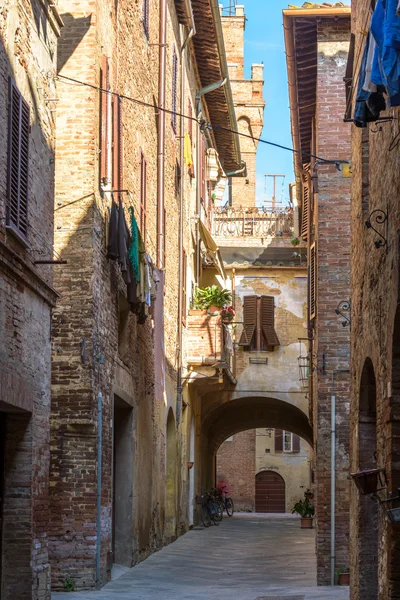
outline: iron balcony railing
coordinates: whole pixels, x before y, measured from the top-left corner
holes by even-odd
[[[289,208],[284,210],[274,211],[267,210],[260,208],[227,207],[225,208],[214,209],[212,217],[212,232],[215,237],[225,237],[229,238],[244,237],[259,237],[257,238],[288,236],[292,234],[294,222],[293,210]]]

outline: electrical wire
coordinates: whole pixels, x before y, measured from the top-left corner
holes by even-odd
[[[288,151],[294,154],[300,154],[317,160],[322,163],[338,165],[350,162],[346,160],[331,160],[309,153],[263,139],[242,132],[218,125],[214,125],[204,122],[200,122],[196,117],[188,115],[157,106],[156,104],[152,104],[120,93],[105,89],[95,85],[62,75],[58,75],[58,79],[63,79],[69,82],[91,88],[92,89],[107,94],[147,107],[173,115],[197,122],[201,128],[206,128],[211,131],[215,131],[220,130],[240,136],[277,148]]]

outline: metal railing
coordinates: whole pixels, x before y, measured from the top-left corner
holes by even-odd
[[[294,222],[293,210],[289,208],[284,210],[270,211],[260,208],[226,207],[227,208],[214,209],[212,217],[212,232],[215,237],[256,237],[260,238],[285,236],[292,234]]]

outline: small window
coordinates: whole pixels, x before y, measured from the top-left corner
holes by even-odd
[[[30,110],[29,106],[22,96],[12,79],[9,78],[9,108],[8,151],[7,194],[7,202],[6,225],[27,239],[28,232],[28,181],[30,122]]]
[[[147,162],[145,158],[144,154],[141,150],[140,163],[140,230],[142,238],[146,245],[147,219]]]
[[[174,133],[177,133],[177,93],[178,71],[178,57],[174,48],[173,54],[172,75],[172,114],[171,121]]]
[[[292,433],[287,431],[283,431],[283,452],[287,452],[289,453],[293,452],[293,435]]]
[[[146,37],[149,39],[149,13],[150,5],[149,7],[150,0],[143,0],[142,17],[143,26]]]

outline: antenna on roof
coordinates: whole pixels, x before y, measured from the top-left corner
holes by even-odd
[[[225,7],[222,8],[223,12],[226,12],[228,16],[235,16],[236,14],[236,8],[238,0],[229,0],[229,6]]]

